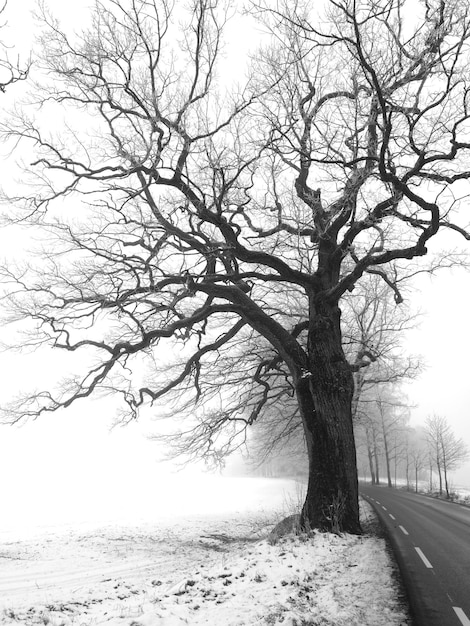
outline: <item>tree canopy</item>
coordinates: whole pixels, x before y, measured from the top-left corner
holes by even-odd
[[[467,3],[446,0],[357,2],[331,0],[321,20],[305,4],[253,5],[251,11],[271,34],[254,59],[245,86],[231,89],[217,72],[228,9],[216,0],[193,0],[186,9],[163,0],[108,0],[96,3],[89,28],[80,34],[68,33],[45,10],[36,81],[29,100],[4,125],[4,138],[36,154],[26,168],[26,190],[8,199],[18,206],[15,218],[49,233],[41,258],[27,267],[4,270],[15,318],[33,321],[33,342],[73,353],[85,352],[85,365],[57,391],[43,390],[25,397],[7,412],[11,421],[52,411],[99,392],[120,394],[127,420],[136,416],[140,407],[173,396],[189,407],[205,399],[206,413],[195,414],[197,434],[210,447],[224,426],[252,422],[287,371],[305,433],[309,458],[309,485],[302,519],[314,526],[359,532],[356,465],[352,427],[353,372],[371,359],[364,353],[352,368],[345,355],[340,319],[343,300],[370,274],[380,277],[399,304],[403,299],[401,286],[440,229],[450,229],[468,239],[460,183],[469,178],[469,19]],[[151,363],[170,348],[177,357],[174,366],[153,367],[146,381],[134,372],[140,357]],[[235,350],[243,350],[246,366],[242,375],[228,365]],[[226,375],[239,387],[234,402],[219,388]],[[229,361],[220,380],[213,375],[228,353]],[[404,17],[413,5],[413,19]],[[253,404],[253,390],[262,394]]]

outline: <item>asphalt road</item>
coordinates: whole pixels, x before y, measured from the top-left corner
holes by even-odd
[[[470,509],[455,504],[385,487],[374,487],[362,484],[359,491],[374,508],[387,529],[401,570],[414,618],[418,626],[470,626]]]

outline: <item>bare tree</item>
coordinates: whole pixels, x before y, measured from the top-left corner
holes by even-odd
[[[402,344],[404,333],[417,325],[418,314],[410,312],[409,308],[397,306],[391,297],[392,293],[384,282],[374,274],[356,286],[351,298],[345,296],[343,310],[343,335],[346,354],[354,376],[353,416],[356,421],[360,421],[367,413],[370,403],[375,401],[368,391],[415,378],[421,371],[421,365],[417,356],[405,355]]]
[[[34,392],[6,412],[10,422],[52,411],[99,392],[119,394],[128,420],[145,404],[163,401],[172,414],[203,404],[179,438],[216,457],[255,420],[272,392],[271,384],[287,370],[303,426],[309,461],[309,481],[302,519],[315,527],[360,533],[355,446],[352,421],[353,375],[368,359],[366,354],[352,369],[344,353],[341,326],[342,302],[370,272],[380,277],[401,303],[403,279],[417,271],[416,261],[427,254],[429,240],[445,228],[469,238],[459,213],[459,188],[453,184],[470,177],[466,131],[468,118],[469,18],[466,2],[435,0],[420,3],[411,23],[404,23],[404,0],[380,0],[359,5],[352,0],[330,1],[330,18],[319,21],[299,4],[285,3],[285,11],[258,7],[254,11],[273,30],[272,42],[260,51],[247,87],[229,95],[217,82],[216,72],[226,11],[213,0],[194,0],[185,14],[175,14],[171,2],[152,0],[105,0],[98,2],[88,32],[68,36],[54,19],[44,14],[43,50],[31,103],[6,125],[5,138],[34,147],[28,190],[15,198],[24,222],[48,230],[44,257],[27,268],[5,270],[16,319],[29,321],[33,344],[86,355],[62,389]],[[228,395],[211,376],[215,362],[252,335],[271,345],[276,358],[249,362],[239,380],[239,391]],[[141,359],[151,365],[168,345],[175,359],[144,379],[134,372]],[[290,295],[302,303],[303,319],[291,318]],[[247,409],[245,401],[255,389],[260,400]]]
[[[359,457],[364,448],[367,458],[367,463],[371,477],[372,484],[380,484],[380,461],[381,447],[377,425],[374,421],[368,416],[361,420],[359,427],[356,426],[355,432],[356,434],[356,443]]]
[[[363,399],[363,404],[367,407],[361,420],[356,427],[359,432],[363,431],[373,484],[380,484],[379,468],[382,455],[386,471],[388,487],[396,486],[396,480],[398,465],[402,455],[409,414],[409,407],[403,399],[397,397],[397,390],[386,386],[370,390]],[[392,467],[394,467],[395,480],[392,480]]]
[[[439,495],[443,494],[442,456],[442,449],[441,445],[442,435],[442,430],[445,424],[445,418],[434,416],[428,418],[426,422],[426,436],[428,441],[429,449],[430,478],[431,490],[432,488],[432,471],[434,467],[437,469],[439,484]]]
[[[468,446],[461,438],[457,439],[446,418],[438,415],[434,415],[427,418],[425,432],[429,446],[431,463],[437,468],[439,479],[439,495],[443,495],[443,487],[445,487],[446,497],[450,499],[450,494],[448,472],[457,468],[469,458],[470,452]]]
[[[419,480],[421,472],[425,469],[428,456],[428,448],[424,431],[422,427],[412,428],[407,430],[406,435],[406,451],[407,483],[407,488],[410,488],[411,482],[409,475],[410,470],[413,470],[414,482],[414,489],[416,493],[418,493],[419,487]]]
[[[410,454],[414,471],[415,492],[418,493],[419,477],[420,472],[425,466],[426,457],[425,452],[422,446],[413,446]]]

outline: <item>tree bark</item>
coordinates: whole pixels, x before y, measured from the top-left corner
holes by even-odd
[[[309,460],[309,474],[306,500],[302,512],[302,525],[335,532],[347,532],[359,534],[361,530],[359,519],[357,468],[352,416],[353,376],[343,351],[340,328],[340,312],[338,308],[323,305],[321,315],[317,312],[310,324],[308,341],[309,371],[302,374],[296,385],[298,399],[304,426]]]

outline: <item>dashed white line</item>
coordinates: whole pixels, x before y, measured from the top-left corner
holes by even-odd
[[[396,518],[391,514],[389,514],[389,515],[392,520],[396,520]]]
[[[422,551],[419,547],[415,547],[415,549],[418,554],[422,560],[426,568],[432,569],[433,567],[429,560],[426,557]]]
[[[387,511],[387,508],[386,507],[382,505],[382,509],[386,511]]]
[[[408,531],[401,525],[399,525],[400,530],[402,531],[404,535],[409,535]]]
[[[463,610],[461,608],[457,607],[453,607],[454,610],[457,615],[463,626],[470,626],[470,621]]]

